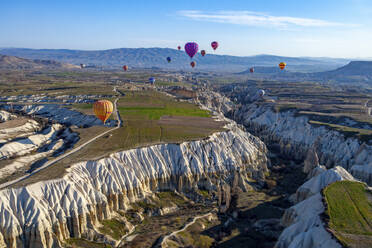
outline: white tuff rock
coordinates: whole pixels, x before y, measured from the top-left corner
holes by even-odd
[[[323,223],[319,215],[325,211],[320,191],[328,185],[334,182],[344,180],[355,180],[346,170],[341,167],[337,166],[318,175],[305,182],[296,192],[297,204],[286,210],[281,220],[281,224],[286,227],[280,236],[276,245],[275,248],[316,248],[320,247],[325,248],[341,248],[341,247],[324,228]]]
[[[372,157],[372,146],[366,144],[362,144],[358,139],[345,137],[342,133],[332,130],[330,130],[323,126],[315,126],[310,124],[308,116],[296,116],[294,111],[274,112],[271,107],[272,106],[252,104],[243,106],[235,115],[235,119],[241,120],[246,127],[260,134],[261,139],[266,143],[268,142],[281,144],[281,148],[282,152],[296,159],[304,159],[308,150],[316,145],[320,164],[324,165],[328,168],[339,165],[352,172],[354,176],[366,182],[367,184],[372,185],[371,165]],[[353,165],[357,167],[352,169]]]
[[[8,189],[0,191],[0,246],[13,247],[59,247],[62,241],[71,236],[76,237],[87,236],[92,233],[100,220],[110,218],[112,212],[121,209],[125,210],[128,203],[152,193],[157,190],[176,189],[180,191],[203,185],[207,178],[211,180],[217,180],[216,173],[228,181],[234,170],[239,169],[245,176],[247,184],[247,175],[251,175],[258,180],[263,179],[267,170],[264,144],[255,137],[237,128],[231,131],[216,133],[207,139],[179,144],[164,144],[129,150],[113,154],[109,157],[95,161],[83,162],[73,165],[62,179],[41,182],[17,189]]]

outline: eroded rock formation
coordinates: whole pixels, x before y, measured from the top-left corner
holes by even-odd
[[[259,181],[264,179],[264,175],[267,170],[267,162],[265,146],[260,140],[236,127],[229,131],[214,134],[208,139],[178,144],[165,144],[130,150],[113,154],[109,157],[96,161],[83,162],[73,165],[62,179],[41,182],[17,189],[8,189],[0,191],[0,247],[59,247],[64,240],[70,237],[80,237],[93,238],[98,232],[96,227],[99,221],[110,218],[114,211],[127,209],[129,203],[141,199],[157,190],[176,190],[180,192],[199,187],[213,187],[222,177],[225,182],[230,182],[234,171],[240,169],[241,179],[241,184],[248,184],[248,175]]]

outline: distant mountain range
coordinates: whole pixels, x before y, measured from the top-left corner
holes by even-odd
[[[274,80],[297,81],[313,81],[335,83],[346,83],[355,85],[360,83],[372,86],[372,61],[352,61],[348,63],[348,64],[336,69],[328,71],[320,72],[307,73],[299,72],[292,72],[285,69],[283,71],[276,67],[263,67],[259,66],[254,68],[254,73],[251,73],[249,69],[236,74],[243,75],[248,75],[253,78],[261,78]]]
[[[43,60],[35,59],[35,60],[20,58],[15,56],[11,56],[3,55],[0,54],[0,69],[54,69],[71,69],[80,68],[80,67],[75,65],[64,63],[58,62],[51,60]]]
[[[57,60],[58,61],[78,65],[82,63],[89,65],[110,68],[121,68],[122,65],[126,64],[130,67],[135,68],[150,68],[155,67],[163,69],[176,70],[191,70],[190,64],[191,60],[184,51],[166,48],[125,48],[105,50],[90,51],[59,49],[36,49],[14,48],[4,48],[0,50],[0,54],[22,57],[30,59]],[[207,54],[204,58],[198,53],[193,59],[197,64],[196,70],[235,72],[242,71],[252,66],[262,66],[266,67],[275,66],[284,60],[287,64],[287,70],[294,72],[315,72],[333,70],[346,64],[350,61],[346,59],[320,58],[286,57],[270,55],[262,55],[241,57],[235,56]],[[166,60],[168,55],[172,60],[170,64]]]

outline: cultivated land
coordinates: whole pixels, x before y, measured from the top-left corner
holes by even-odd
[[[372,193],[365,184],[357,182],[345,181],[340,181],[332,184],[324,189],[324,194],[327,205],[327,209],[326,213],[329,219],[329,226],[334,234],[341,242],[349,247],[372,247]]]

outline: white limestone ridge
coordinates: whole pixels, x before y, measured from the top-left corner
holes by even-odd
[[[341,248],[341,246],[325,229],[320,216],[325,210],[322,200],[321,190],[333,182],[344,180],[355,180],[344,168],[337,166],[329,170],[324,171],[306,182],[297,190],[296,195],[297,204],[286,210],[281,220],[281,224],[286,227],[278,239],[275,248]]]
[[[0,123],[3,122],[13,119],[16,119],[17,117],[17,116],[10,113],[6,111],[0,110]]]
[[[56,95],[60,92],[55,92],[57,93],[48,94],[42,93],[44,94],[28,95],[18,95],[4,96],[0,96],[0,101],[4,102],[5,101],[9,101],[27,103],[44,103],[48,102],[59,103],[91,103],[95,101],[96,101],[96,99],[108,98],[112,98],[114,96],[110,95]]]
[[[40,133],[29,136],[25,138],[9,142],[0,147],[0,160],[7,159],[24,155],[32,152],[44,145],[53,140],[59,131],[63,129],[63,126],[59,124],[53,124],[53,125],[45,129]]]
[[[26,137],[33,134],[37,131],[38,131],[42,128],[40,124],[39,123],[35,121],[30,119],[31,120],[27,120],[27,122],[22,125],[19,126],[6,128],[0,129],[0,143],[5,143],[9,141],[10,140],[21,137]]]
[[[184,190],[200,187],[214,187],[221,178],[227,182],[231,181],[232,172],[238,169],[241,171],[241,184],[248,184],[248,175],[257,180],[262,180],[267,169],[266,147],[260,140],[236,127],[232,127],[232,130],[213,134],[207,139],[177,144],[162,144],[115,153],[106,158],[95,161],[81,162],[73,165],[68,170],[67,174],[60,179],[36,183],[28,186],[15,189],[0,190],[0,247],[60,247],[62,241],[70,237],[94,237],[98,222],[111,216],[118,209],[126,210],[129,203],[146,196],[157,190],[176,190],[180,192]]]
[[[86,127],[103,125],[101,121],[93,115],[86,115],[80,112],[73,110],[67,108],[57,104],[47,104],[43,105],[36,104],[32,105],[13,105],[12,107],[15,110],[23,112],[29,115],[36,115],[44,117],[62,124],[71,125],[81,126]],[[116,126],[117,121],[110,119],[106,121],[105,126],[109,126],[112,127]],[[11,108],[8,104],[2,107],[6,109]]]
[[[244,106],[234,113],[234,118],[241,121],[247,128],[260,134],[260,138],[266,143],[279,143],[282,152],[296,159],[303,160],[309,148],[314,147],[319,156],[319,162],[329,168],[339,164],[350,172],[357,178],[366,182],[367,184],[372,185],[372,145],[362,144],[358,139],[350,137],[346,137],[341,133],[336,131],[330,130],[323,126],[316,127],[310,124],[307,116],[295,116],[295,111],[274,112],[271,107],[272,106],[252,104]]]

